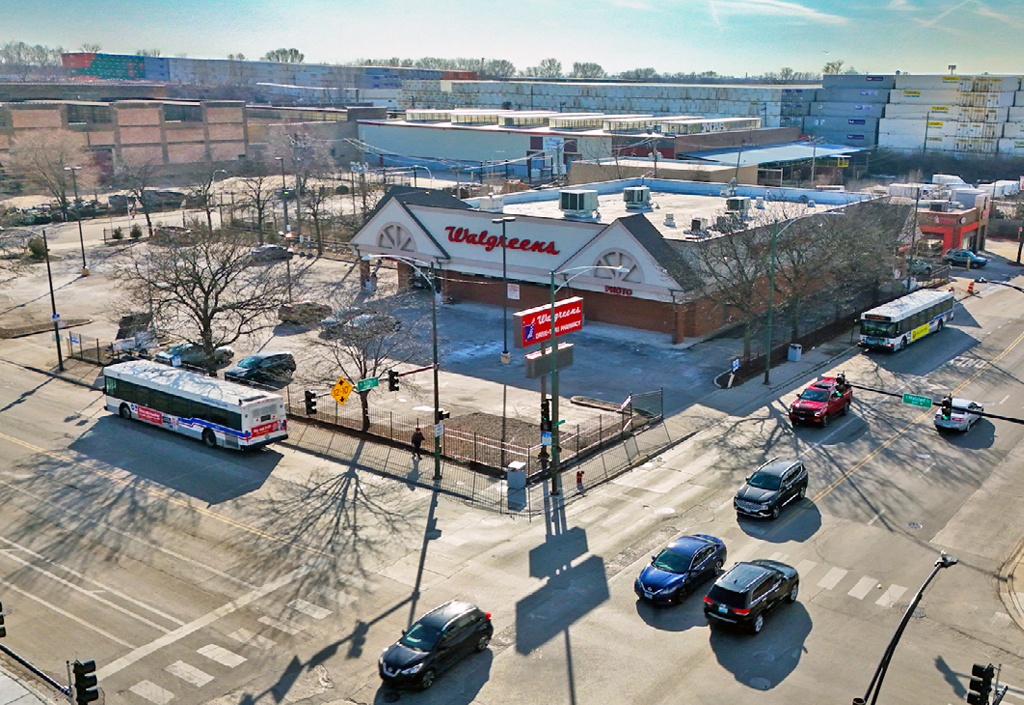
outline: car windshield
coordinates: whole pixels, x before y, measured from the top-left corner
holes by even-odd
[[[261,363],[261,358],[255,356],[251,356],[245,358],[238,363],[238,366],[245,369],[251,369],[256,367]]]
[[[440,636],[440,631],[433,627],[426,626],[421,623],[416,623],[405,633],[399,641],[403,646],[423,652],[427,652],[433,649],[437,642]]]
[[[172,355],[177,355],[188,350],[192,345],[188,343],[179,343],[168,348],[166,352]]]
[[[814,388],[810,388],[805,390],[801,393],[800,398],[804,400],[819,402],[828,400],[828,392],[825,390]]]
[[[863,335],[881,337],[893,337],[896,332],[896,324],[891,322],[887,322],[868,320],[861,320],[860,323],[861,332]]]
[[[677,573],[682,573],[686,571],[690,568],[691,560],[691,556],[663,550],[652,560],[652,565],[657,568],[668,572]]]
[[[746,483],[755,488],[771,490],[777,490],[780,486],[780,476],[762,472],[755,472]]]

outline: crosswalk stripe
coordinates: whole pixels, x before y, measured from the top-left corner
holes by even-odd
[[[333,613],[329,610],[301,599],[296,599],[289,603],[288,606],[317,620],[321,620]]]
[[[342,606],[346,606],[357,600],[357,598],[351,595],[339,591],[333,588],[326,586],[321,586],[314,589],[314,592],[327,599],[337,602]]]
[[[175,697],[174,694],[156,685],[149,681],[144,680],[130,687],[129,690],[139,696],[157,705],[165,705]]]
[[[796,567],[798,575],[804,578],[815,568],[817,564],[815,561],[807,560],[803,560],[798,563]]]
[[[731,551],[728,556],[729,559],[736,563],[743,562],[752,556],[758,549],[759,545],[755,542],[751,542],[734,551]]]
[[[896,585],[891,585],[875,603],[885,608],[890,608],[895,605],[902,595],[906,592],[907,588]]]
[[[587,524],[591,523],[608,512],[608,508],[603,506],[594,506],[582,512],[576,517],[576,521],[581,524]]]
[[[1003,628],[1010,626],[1012,620],[1009,614],[1001,612],[996,612],[990,621],[991,625],[996,627]]]
[[[784,562],[788,560],[789,554],[785,554],[780,552],[774,552],[768,559],[776,561]]]
[[[291,635],[297,635],[303,631],[303,626],[287,620],[276,620],[267,616],[262,616],[258,621],[262,624]]]
[[[446,533],[442,533],[442,535],[436,540],[456,547],[463,546],[466,542],[466,540]]]
[[[229,667],[234,668],[244,662],[246,658],[214,644],[210,644],[197,650],[198,653],[216,662]]]
[[[197,687],[201,687],[214,679],[214,677],[193,666],[182,661],[178,661],[166,667],[165,670],[175,676]]]
[[[258,634],[256,634],[245,629],[240,629],[228,635],[229,638],[244,644],[252,644],[263,650],[268,650],[275,646],[277,642]]]
[[[847,575],[848,571],[840,568],[834,567],[818,582],[818,586],[829,590],[833,590],[843,578]]]
[[[848,593],[848,595],[856,599],[861,600],[878,584],[876,579],[869,577],[863,577]]]

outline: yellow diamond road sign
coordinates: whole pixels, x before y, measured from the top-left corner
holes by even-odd
[[[343,405],[354,388],[352,384],[343,378],[340,378],[336,384],[332,389],[330,395],[336,400],[339,405]]]

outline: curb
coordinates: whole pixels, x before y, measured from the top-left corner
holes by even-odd
[[[997,579],[1000,598],[1009,615],[1019,628],[1024,630],[1024,609],[1014,587],[1015,583],[1015,571],[1024,558],[1024,539],[1022,539],[1011,555],[1000,568]]]

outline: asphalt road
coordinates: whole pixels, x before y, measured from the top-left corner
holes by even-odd
[[[401,693],[401,701],[432,703],[678,703],[680,699],[777,702],[846,701],[862,693],[907,604],[943,549],[961,560],[936,578],[902,640],[882,690],[884,702],[953,702],[963,696],[972,662],[1001,663],[1003,680],[1024,687],[1024,639],[999,599],[997,573],[1024,534],[1020,512],[1021,426],[985,420],[964,436],[939,436],[926,413],[887,397],[858,392],[852,413],[826,429],[791,429],[783,414],[793,391],[751,413],[723,417],[684,444],[544,519],[525,521],[491,513],[279,447],[248,455],[209,451],[196,443],[110,416],[96,393],[4,364],[0,376],[0,545],[0,574],[10,647],[61,679],[66,658],[95,658],[109,703],[393,702],[376,675],[376,657],[414,617],[448,598],[470,598],[492,613],[497,630],[492,647],[445,676],[427,693]],[[895,355],[850,353],[836,364],[855,384],[939,396],[953,390],[999,414],[1024,417],[1021,381],[1024,321],[1015,291],[1000,290],[957,310],[956,325]],[[802,575],[800,600],[772,615],[758,637],[709,630],[698,593],[676,608],[655,610],[636,602],[631,583],[652,552],[678,534],[704,532],[725,538],[732,561],[770,556],[796,566]],[[801,454],[812,473],[809,496],[774,523],[736,519],[730,501],[738,482],[767,456]]]

